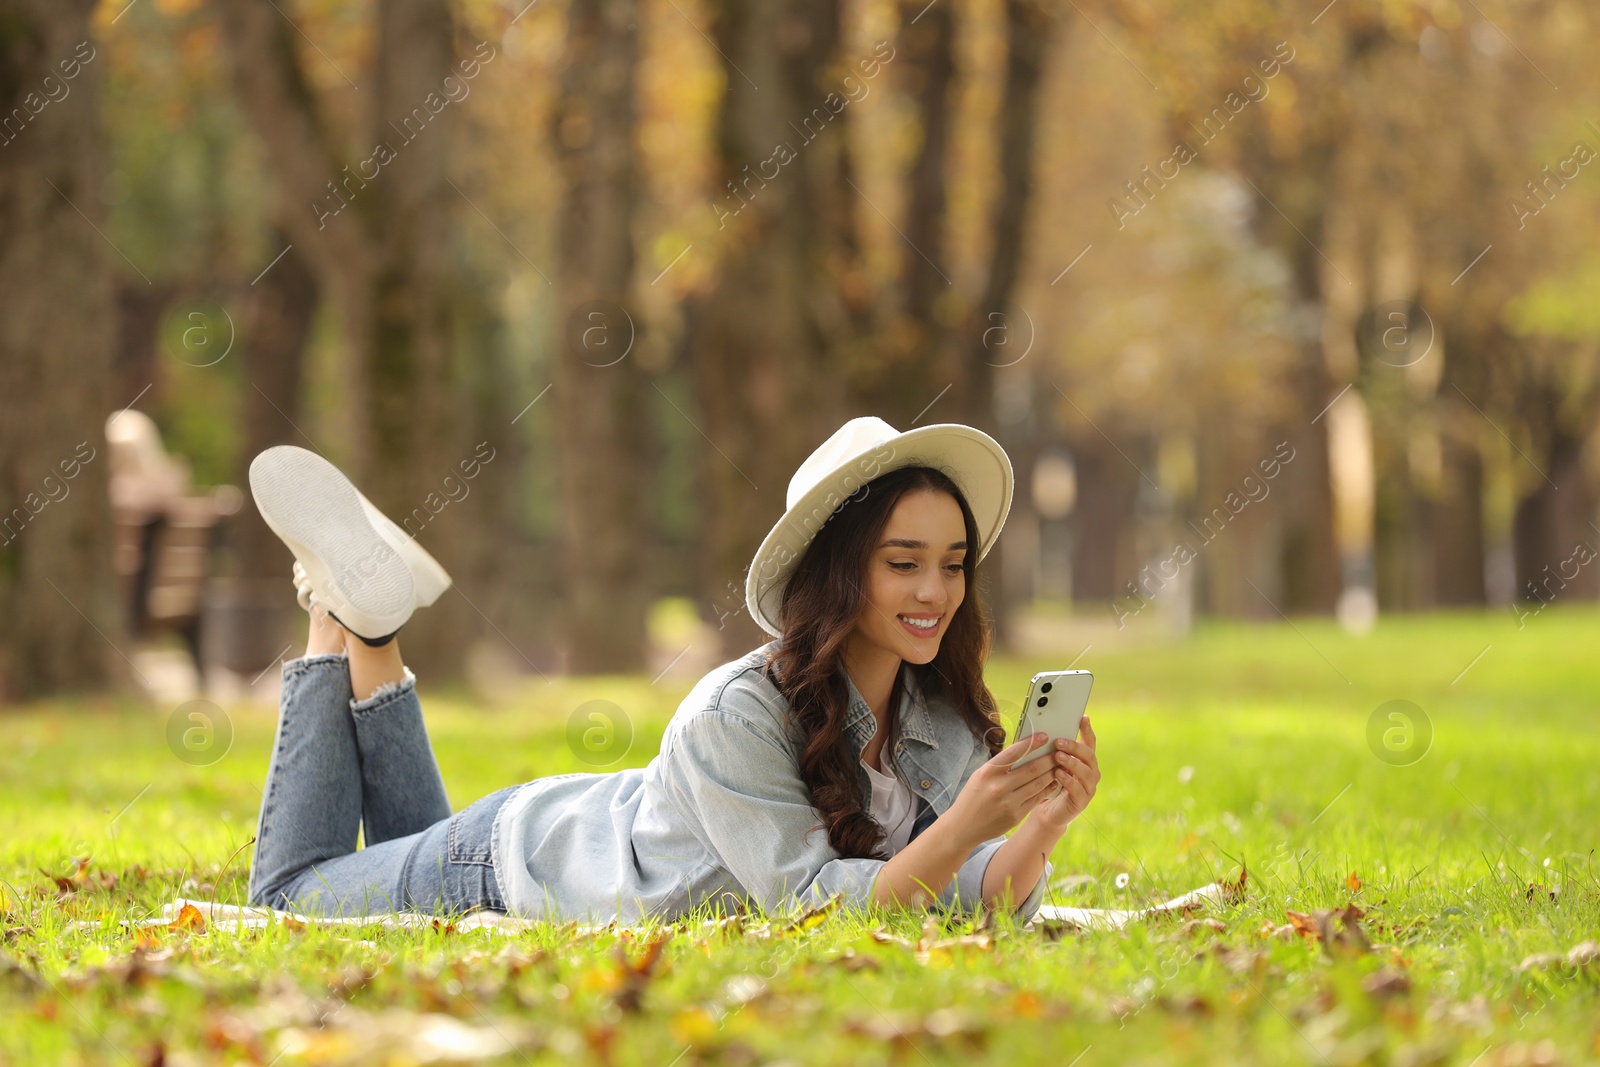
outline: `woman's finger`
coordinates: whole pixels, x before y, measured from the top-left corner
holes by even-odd
[[[1063,780],[1057,778],[1052,780],[1052,784],[1055,788],[1047,789],[1039,799],[1045,801],[1058,799],[1065,795],[1073,808],[1080,811],[1087,804],[1087,793],[1081,784],[1069,775]]]
[[[1031,791],[1041,779],[1049,777],[1056,768],[1056,762],[1052,755],[1044,755],[1016,768],[1007,776],[1015,791]]]
[[[1084,785],[1085,784],[1073,778],[1067,788],[1073,797],[1076,809],[1081,812],[1086,808],[1094,793]]]
[[[1051,743],[1047,741],[1042,745],[1034,745],[1034,758],[1029,758],[1029,750],[1024,746],[1012,757],[1008,757],[1009,749],[1004,749],[991,762],[1007,774],[1018,774],[1031,773],[1042,766],[1051,766],[1054,762],[1054,747],[1045,747]]]
[[[1069,756],[1062,768],[1078,780],[1086,782],[1097,782],[1099,775],[1098,768],[1083,760]]]
[[[1066,790],[1067,786],[1054,775],[1040,782],[1038,788],[1030,791],[1026,800],[1027,807],[1031,810],[1034,806],[1048,801]]]
[[[1069,737],[1059,737],[1053,744],[1055,752],[1066,752],[1085,761],[1095,750],[1081,741],[1075,741]]]
[[[1092,748],[1096,747],[1097,742],[1095,733],[1090,722],[1089,714],[1085,713],[1081,718],[1080,729],[1080,733],[1085,744]]]
[[[990,763],[1009,769],[1013,765],[1033,751],[1040,749],[1049,743],[1048,735],[1041,731],[1031,733],[1003,749],[990,759]]]
[[[1081,741],[1069,739],[1062,739],[1062,743],[1058,747],[1058,751],[1062,751],[1075,756],[1086,761],[1093,757],[1095,751],[1093,746]]]

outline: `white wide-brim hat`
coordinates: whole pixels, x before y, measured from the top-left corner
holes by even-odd
[[[933,424],[901,433],[881,418],[869,416],[849,420],[802,462],[787,486],[786,511],[758,548],[747,573],[746,604],[753,620],[775,638],[782,635],[778,611],[790,575],[818,531],[840,505],[869,482],[890,471],[909,466],[929,466],[947,474],[962,492],[976,520],[979,542],[977,559],[981,561],[997,538],[1013,500],[1014,476],[1009,458],[996,440],[976,429],[962,424]]]

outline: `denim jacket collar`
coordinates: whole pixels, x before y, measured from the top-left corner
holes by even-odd
[[[911,834],[912,841],[929,827],[953,800],[968,755],[947,747],[945,752],[939,752],[938,726],[931,715],[926,697],[908,664],[902,662],[901,673],[903,691],[894,721],[894,733],[885,741],[880,758],[886,765],[896,767],[916,798],[918,811]],[[872,783],[859,759],[876,729],[871,708],[841,665],[850,692],[850,710],[846,729],[858,757],[857,775],[864,799],[872,797]],[[965,725],[960,725],[961,734],[969,735]],[[907,742],[918,742],[907,749]]]
[[[913,839],[952,803],[972,764],[987,758],[987,754],[955,709],[946,702],[931,698],[917,682],[915,672],[903,661],[902,695],[891,736],[886,739],[882,751],[919,799],[920,812],[913,831]],[[850,701],[844,730],[859,760],[876,729],[871,709],[840,662],[838,668],[845,678]],[[754,651],[750,663],[765,663],[776,674],[770,658],[781,645],[781,637]],[[872,785],[864,766],[857,765],[857,777],[863,798],[870,798]]]
[[[936,750],[939,745],[933,721],[928,709],[926,700],[909,665],[902,660],[900,675],[903,690],[894,720],[899,736],[918,741]],[[841,665],[840,669],[846,679],[850,696],[850,712],[845,726],[855,740],[859,755],[875,731],[869,725],[873,717],[871,707],[860,693],[846,669]]]

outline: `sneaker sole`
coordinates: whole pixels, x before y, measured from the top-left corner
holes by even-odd
[[[409,618],[415,606],[415,589],[408,565],[368,519],[358,493],[348,478],[328,461],[306,449],[284,445],[266,449],[252,461],[249,472],[252,494],[263,520],[300,560],[322,606],[360,637],[377,638],[393,633]]]
[[[368,519],[399,553],[409,567],[413,581],[417,607],[430,606],[452,583],[452,579],[444,569],[416,540],[410,533],[389,519],[356,490]]]

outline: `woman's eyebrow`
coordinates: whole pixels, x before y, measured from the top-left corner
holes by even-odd
[[[884,541],[879,548],[895,547],[913,549],[926,549],[929,545],[926,541],[905,538],[895,538]],[[968,543],[965,539],[950,543],[949,550],[968,548]]]

